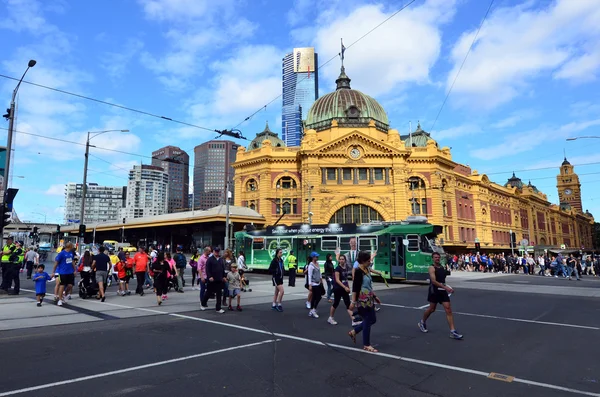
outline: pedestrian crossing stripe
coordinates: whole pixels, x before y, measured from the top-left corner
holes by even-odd
[[[489,372],[488,378],[491,379],[502,381],[510,383],[513,382],[514,378],[514,376],[507,375],[498,373],[491,372],[490,374]]]

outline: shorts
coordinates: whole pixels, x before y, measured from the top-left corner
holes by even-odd
[[[348,293],[344,290],[340,288],[335,288],[334,290],[333,288],[334,297],[334,301],[332,306],[337,309],[341,300],[343,300],[346,307],[348,309],[350,305],[350,298],[349,293]]]
[[[428,302],[437,304],[440,303],[450,302],[450,299],[448,295],[448,292],[444,290],[438,290],[436,289],[432,292],[431,288],[429,291],[428,298]]]
[[[107,281],[107,275],[108,277],[107,271],[96,271],[95,278],[97,283],[101,283],[99,282],[106,283]]]
[[[60,285],[66,286],[67,285],[74,285],[75,281],[75,278],[73,273],[71,274],[64,274],[57,276],[59,277]]]
[[[283,278],[279,277],[272,277],[273,286],[276,286],[283,285]]]
[[[119,281],[123,283],[129,283],[130,279],[130,278],[131,277],[127,276],[123,278],[119,278]]]
[[[229,296],[233,298],[239,295],[240,293],[240,289],[238,288],[234,289],[229,289]]]

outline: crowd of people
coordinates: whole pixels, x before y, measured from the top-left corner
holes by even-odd
[[[561,276],[570,279],[574,278],[579,280],[581,276],[586,275],[597,277],[600,275],[600,255],[582,254],[577,256],[573,253],[563,254],[559,252],[555,254],[531,255],[526,254],[522,255],[486,254],[477,253],[454,255],[448,255],[446,259],[447,267],[453,270],[472,272],[511,273],[522,273],[530,275],[536,274],[542,276],[557,277]]]

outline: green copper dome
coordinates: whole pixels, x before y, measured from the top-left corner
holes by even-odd
[[[285,145],[284,141],[279,138],[277,134],[271,131],[267,122],[264,130],[256,135],[256,136],[252,141],[248,147],[248,151],[249,150],[257,149],[261,147],[264,140],[268,139],[271,143],[273,147],[284,147]]]
[[[336,91],[332,92],[317,99],[310,109],[304,123],[305,129],[314,129],[318,131],[330,128],[332,120],[336,120],[339,126],[356,127],[366,127],[371,120],[375,121],[376,128],[382,131],[387,132],[389,128],[389,122],[387,114],[381,105],[373,98],[359,91],[350,88],[350,79],[345,73],[344,67],[342,66],[340,75],[336,81],[337,87]]]

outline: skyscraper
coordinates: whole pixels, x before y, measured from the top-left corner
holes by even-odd
[[[126,205],[121,213],[123,218],[137,218],[160,215],[167,213],[169,176],[162,167],[150,165],[134,165],[130,171],[126,197]]]
[[[194,209],[208,209],[225,203],[225,194],[227,180],[232,185],[232,181],[234,174],[232,163],[236,160],[237,149],[240,146],[231,141],[223,140],[213,140],[194,147]],[[229,189],[233,193],[233,185]]]
[[[283,100],[282,117],[282,137],[287,146],[299,146],[302,139],[303,129],[301,120],[305,119],[309,109],[318,97],[318,56],[315,52],[314,48],[309,48],[294,48],[293,53],[285,55],[282,61],[282,96]]]
[[[168,212],[171,213],[177,210],[187,210],[189,206],[188,198],[189,188],[189,155],[184,151],[178,147],[172,146],[167,146],[152,152],[152,165],[162,167],[169,176],[168,197]]]
[[[86,191],[86,205],[85,218],[82,224],[98,223],[116,221],[119,216],[119,212],[125,205],[125,201],[127,188],[122,186],[114,187],[100,186],[96,183],[88,183]],[[80,222],[80,214],[83,188],[83,184],[71,183],[65,184],[65,211],[64,215],[65,223],[73,223]]]

